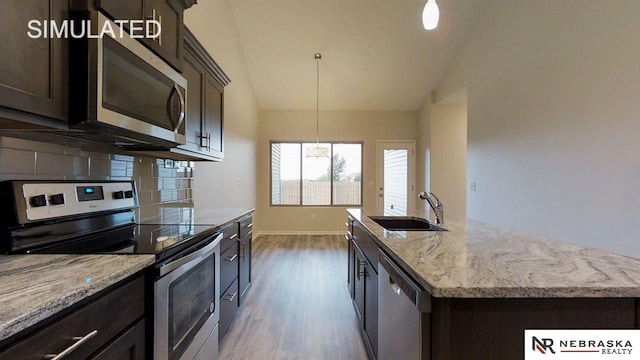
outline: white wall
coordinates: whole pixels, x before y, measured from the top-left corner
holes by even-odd
[[[258,220],[254,221],[257,232],[272,233],[322,233],[345,232],[346,207],[270,207],[270,154],[269,141],[316,141],[316,111],[288,110],[260,110],[258,153],[258,191],[256,211]],[[321,111],[319,137],[320,141],[364,141],[363,158],[363,206],[367,209],[375,209],[377,204],[376,177],[376,140],[416,140],[417,136],[418,112],[345,111]]]
[[[195,180],[194,201],[196,207],[233,207],[254,208],[256,201],[256,150],[258,119],[257,105],[230,6],[228,0],[201,1],[185,12],[185,23],[230,78],[231,82],[225,89],[224,118],[224,144],[225,160],[220,163],[197,162],[195,168]]]
[[[477,182],[477,191],[468,193],[468,217],[474,218],[560,239],[640,258],[640,189],[640,100],[640,33],[638,29],[640,2],[636,0],[599,1],[595,0],[549,0],[527,1],[495,0],[489,7],[437,90],[438,98],[464,87],[468,90],[468,181]]]
[[[466,167],[467,145],[467,111],[465,102],[460,104],[432,104],[430,108],[431,119],[430,124],[430,190],[443,202],[445,219],[449,216],[459,218],[466,218]]]

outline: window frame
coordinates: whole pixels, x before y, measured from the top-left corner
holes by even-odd
[[[331,161],[330,170],[331,168],[330,179],[330,200],[331,204],[323,205],[307,205],[303,204],[303,162],[304,158],[303,149],[303,144],[317,143],[315,141],[304,141],[286,140],[282,141],[270,140],[269,143],[269,203],[270,207],[356,207],[363,207],[364,173],[364,141],[317,141],[317,142],[330,145],[330,153],[329,158],[332,159],[334,152],[333,145],[338,144],[358,144],[361,146],[360,167],[360,204],[333,204],[334,200],[333,195],[334,194],[333,171],[334,165]],[[298,144],[300,151],[300,169],[299,204],[273,204],[273,161],[272,150],[273,144]]]

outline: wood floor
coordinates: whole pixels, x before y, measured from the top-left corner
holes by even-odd
[[[219,345],[220,360],[235,359],[340,359],[350,360],[367,359],[366,352],[357,327],[356,318],[346,284],[347,274],[347,252],[344,237],[336,235],[311,236],[267,235],[253,240],[252,287],[229,330]]]

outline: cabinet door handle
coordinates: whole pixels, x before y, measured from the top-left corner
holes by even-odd
[[[254,223],[250,223],[245,227],[250,228],[252,228],[253,224]]]
[[[61,352],[57,354],[49,354],[45,355],[45,359],[50,360],[59,360],[65,357],[77,349],[82,345],[92,338],[97,335],[98,331],[96,329],[82,337],[74,337],[71,339],[76,340],[76,342]]]
[[[162,46],[162,19],[161,15],[158,15],[159,31],[158,38],[158,42],[159,46]]]
[[[233,240],[233,239],[237,238],[238,234],[237,236],[237,233],[232,234],[229,238],[229,240]]]
[[[245,248],[245,244],[243,241],[240,245],[241,253],[241,259],[244,260],[245,256],[245,252],[244,254]]]
[[[233,256],[229,257],[228,256],[226,260],[230,262],[233,262],[238,256],[238,254],[234,254]]]
[[[351,239],[349,235],[347,234],[348,235],[344,235],[345,239],[345,240],[350,241],[350,239]]]
[[[349,227],[349,223],[347,222],[345,222],[345,226],[348,227]]]
[[[235,298],[236,297],[238,292],[237,291],[235,292],[231,295],[226,295],[228,296],[224,299],[230,302],[232,302]]]

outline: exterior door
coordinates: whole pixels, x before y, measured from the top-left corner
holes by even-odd
[[[415,141],[377,141],[377,178],[378,200],[378,210],[383,211],[384,215],[406,215],[407,211],[415,209],[415,187],[414,183],[415,153]]]

